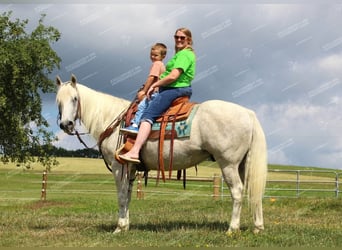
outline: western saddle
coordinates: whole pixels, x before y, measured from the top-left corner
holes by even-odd
[[[163,181],[165,182],[165,169],[163,151],[165,138],[170,140],[169,163],[169,177],[170,179],[172,174],[173,158],[173,143],[176,136],[175,126],[176,122],[188,119],[192,109],[196,103],[189,101],[189,97],[180,97],[174,100],[169,109],[160,116],[155,122],[160,123],[160,131],[152,130],[150,136],[149,134],[149,139],[159,139],[158,150],[158,161],[159,163],[157,175],[157,181],[159,180],[161,172]],[[135,141],[135,136],[128,134],[124,136],[124,140],[125,144],[121,147],[115,155],[116,160],[122,164],[126,163],[118,157],[118,154],[125,153],[131,149]],[[137,103],[134,103],[128,110],[125,117],[125,126],[129,126],[130,122],[134,115],[137,110]],[[171,123],[172,130],[166,130],[167,125]],[[180,178],[180,173],[179,171],[176,178]],[[185,175],[184,180],[185,182]]]

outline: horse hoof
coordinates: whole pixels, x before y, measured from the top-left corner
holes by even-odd
[[[118,227],[114,230],[113,234],[120,234],[122,231],[122,229]]]
[[[128,231],[129,229],[129,225],[120,225],[120,222],[119,224],[114,231],[113,234],[117,234]]]
[[[113,233],[114,234],[120,234],[120,233],[128,231],[128,227],[118,227],[120,226],[116,227],[116,228]]]
[[[231,237],[233,237],[240,234],[242,232],[238,229],[228,229],[227,233],[226,231],[226,236]]]
[[[254,228],[253,233],[254,234],[256,235],[262,232],[264,230],[260,228]]]

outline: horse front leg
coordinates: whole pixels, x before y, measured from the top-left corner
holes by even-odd
[[[119,211],[118,216],[118,221],[116,229],[114,230],[114,234],[129,230],[129,203],[130,203],[133,186],[133,184],[135,177],[135,168],[133,171],[131,167],[124,166],[120,166],[114,170],[113,168],[113,173],[115,180],[117,190],[118,202]]]

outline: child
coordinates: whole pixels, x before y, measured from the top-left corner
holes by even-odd
[[[150,69],[149,75],[146,81],[141,90],[138,91],[137,96],[139,103],[137,111],[134,118],[133,118],[129,127],[121,128],[120,131],[126,133],[133,134],[137,134],[139,129],[140,120],[144,110],[146,109],[149,104],[150,100],[151,100],[158,94],[158,90],[151,95],[151,99],[146,99],[146,93],[152,84],[158,81],[161,74],[165,71],[165,67],[162,61],[165,57],[167,52],[167,47],[161,43],[157,43],[151,47],[150,58],[152,62],[152,65]]]

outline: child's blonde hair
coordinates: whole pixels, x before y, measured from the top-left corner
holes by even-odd
[[[151,50],[159,49],[161,54],[162,58],[166,58],[165,57],[167,53],[167,46],[165,44],[161,43],[158,43],[154,44],[151,48]]]

